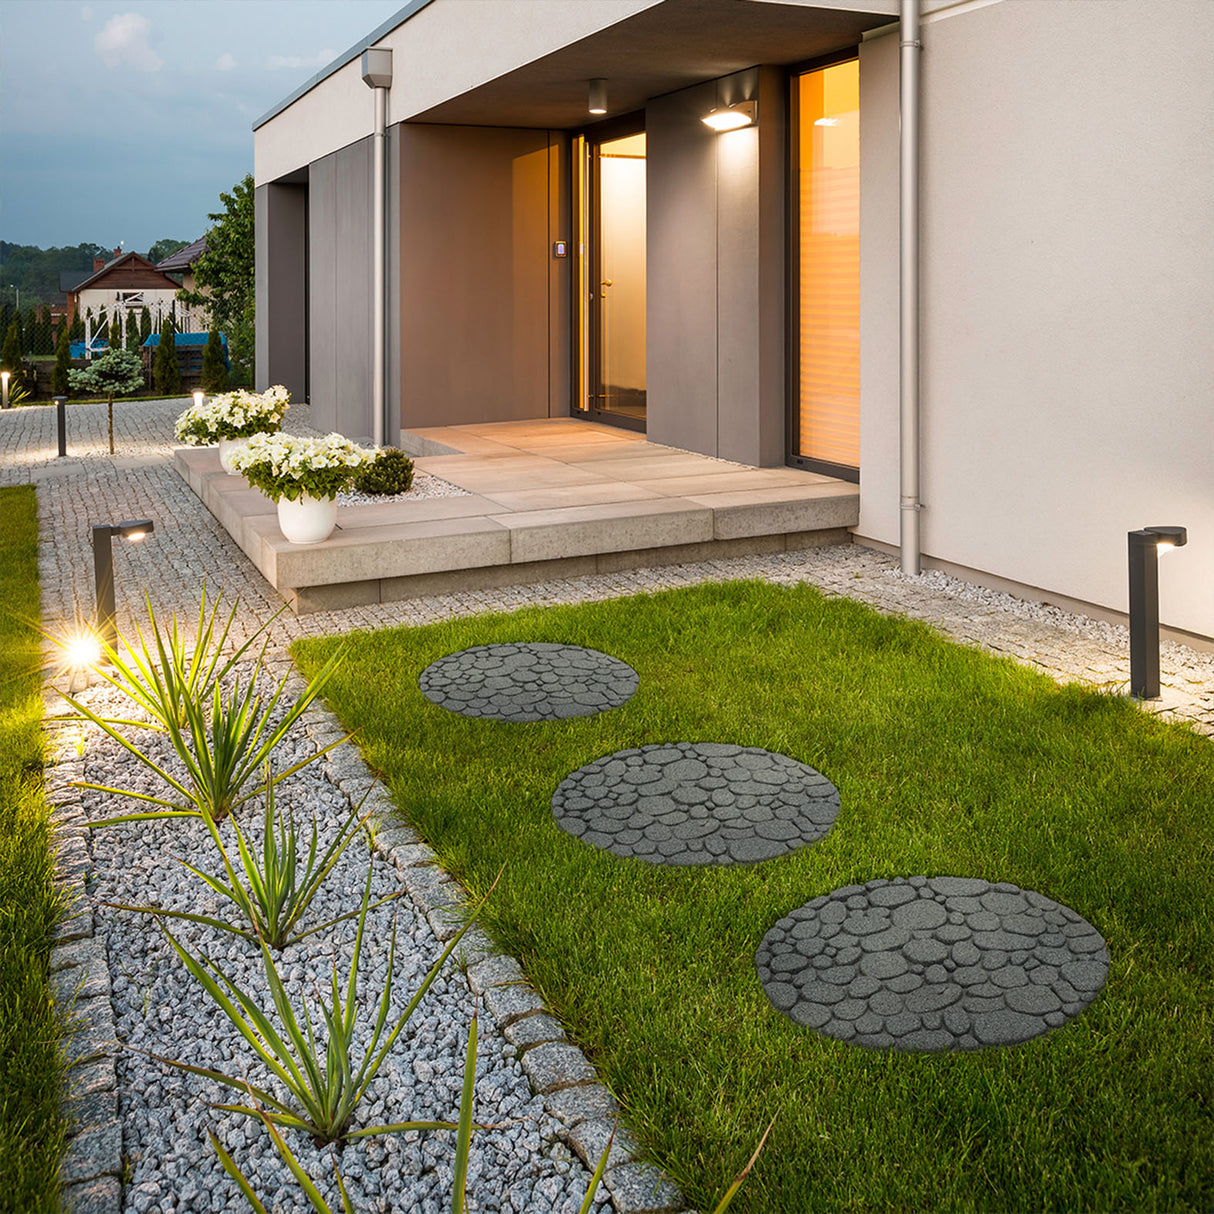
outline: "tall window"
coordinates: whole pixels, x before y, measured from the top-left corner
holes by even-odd
[[[848,479],[858,479],[859,453],[859,63],[854,59],[804,73],[794,78],[795,137],[798,271],[793,292],[798,334],[798,369],[792,431],[793,453],[802,464]]]

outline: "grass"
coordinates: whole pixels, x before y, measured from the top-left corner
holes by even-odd
[[[549,608],[355,636],[327,697],[444,865],[479,893],[507,866],[483,922],[514,955],[623,1103],[630,1125],[697,1206],[708,1207],[739,1171],[773,1113],[777,1125],[734,1209],[782,1214],[823,1209],[1214,1209],[1214,1021],[1211,938],[1214,745],[1182,728],[1152,721],[1127,702],[1055,683],[1012,663],[952,644],[929,629],[803,588],[736,582],[576,607]],[[756,979],[752,956],[765,931],[792,908],[843,884],[912,873],[971,875],[1037,890],[1085,915],[1106,937],[1113,963],[1105,992],[1073,1023],[1017,1048],[944,1055],[877,1053],[816,1036],[773,1010]],[[559,781],[578,766],[621,748],[672,740],[736,742],[780,751],[820,769],[840,787],[843,811],[826,841],[758,867],[668,869],[615,858],[579,843],[553,825],[548,801]],[[466,719],[428,704],[417,688],[418,673],[435,658],[474,644],[520,640],[587,644],[630,662],[642,676],[639,692],[626,706],[595,718],[523,725]],[[294,650],[306,673],[317,669],[338,642],[309,639]]]
[[[58,1211],[58,1170],[65,1139],[65,1125],[59,1105],[65,1067],[60,1046],[62,1024],[50,999],[47,984],[49,938],[60,909],[52,885],[51,828],[41,785],[41,713],[38,635],[32,622],[38,619],[37,512],[33,487],[0,488],[0,713],[0,1209],[18,1211]]]

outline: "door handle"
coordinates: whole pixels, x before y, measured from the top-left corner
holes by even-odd
[[[602,280],[601,285],[604,288],[610,288],[613,284],[613,280],[609,278]]]

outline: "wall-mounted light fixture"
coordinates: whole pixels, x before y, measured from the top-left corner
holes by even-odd
[[[112,539],[116,537],[136,542],[155,530],[153,520],[144,519],[104,525],[95,525],[92,529],[96,603],[95,631],[99,639],[113,649],[117,648],[118,638],[116,626],[112,547]]]
[[[589,82],[588,107],[589,113],[598,115],[607,114],[607,78],[592,78]]]
[[[1156,526],[1128,532],[1129,607],[1130,623],[1130,695],[1144,699],[1158,698],[1160,692],[1158,569],[1159,552],[1186,545],[1187,529],[1177,526]]]
[[[0,408],[7,409],[9,406],[9,383],[12,372],[4,371],[0,373]]]
[[[754,100],[740,102],[730,106],[718,106],[702,118],[703,123],[718,133],[739,129],[755,124],[757,120],[757,104]]]

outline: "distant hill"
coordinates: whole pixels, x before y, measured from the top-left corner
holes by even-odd
[[[62,298],[59,288],[60,271],[92,270],[94,257],[112,258],[113,250],[97,244],[83,243],[73,247],[43,249],[0,241],[0,301],[10,304],[16,303],[10,284],[20,292],[20,304],[23,312],[30,306],[40,306],[61,302]]]

